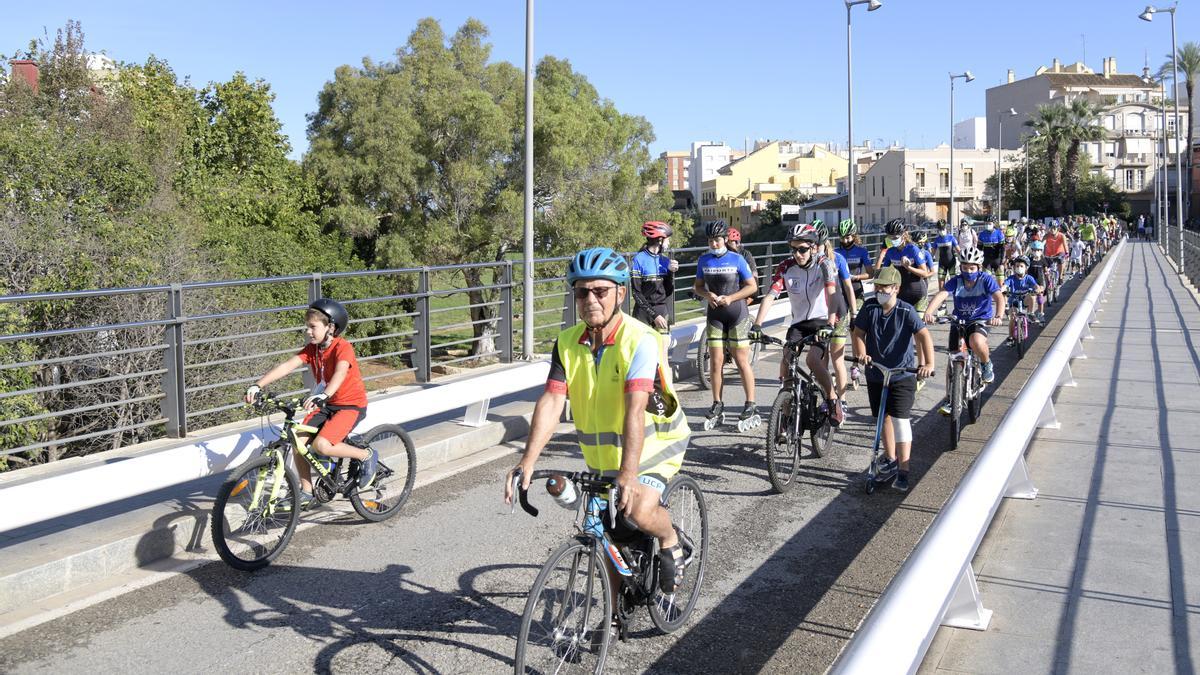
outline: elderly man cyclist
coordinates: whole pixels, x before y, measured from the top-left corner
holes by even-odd
[[[520,471],[522,486],[527,489],[536,462],[557,425],[569,396],[582,454],[590,470],[613,477],[619,489],[619,512],[638,528],[660,540],[660,588],[670,594],[682,582],[689,552],[682,545],[661,498],[668,481],[680,470],[690,434],[684,411],[672,386],[663,337],[647,325],[620,311],[630,276],[629,267],[621,256],[608,248],[593,248],[580,251],[569,263],[567,277],[581,322],[560,332],[553,348],[549,375],[543,392],[536,403],[525,451],[520,463],[507,473],[504,500],[512,503],[512,479]]]

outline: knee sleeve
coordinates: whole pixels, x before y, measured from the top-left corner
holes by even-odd
[[[912,441],[912,433],[910,421],[908,418],[901,419],[892,417],[892,424],[896,443],[908,443]]]

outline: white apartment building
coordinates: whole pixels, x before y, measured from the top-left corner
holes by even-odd
[[[688,166],[687,183],[695,201],[699,203],[704,181],[710,180],[716,177],[718,170],[730,163],[736,156],[733,149],[724,143],[716,143],[709,141],[698,141],[691,144],[690,160]]]
[[[986,119],[982,117],[972,117],[955,124],[953,128],[953,146],[957,149],[983,150],[987,148],[986,131]]]
[[[950,207],[950,147],[943,145],[932,149],[898,149],[887,152],[877,160],[862,178],[855,195],[857,219],[868,232],[894,218],[903,218],[910,224],[969,216],[981,218],[993,212],[995,195],[984,186],[996,172],[997,150],[954,150],[954,201],[957,206],[952,215]],[[1020,157],[1020,152],[1003,151],[1005,167],[1015,166]]]

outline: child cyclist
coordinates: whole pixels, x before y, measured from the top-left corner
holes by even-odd
[[[1028,269],[1028,273],[1036,282],[1041,289],[1038,295],[1037,320],[1044,325],[1045,319],[1045,308],[1046,296],[1049,289],[1047,282],[1049,276],[1047,272],[1048,262],[1044,256],[1045,242],[1040,240],[1030,242],[1030,255]]]
[[[1035,299],[1043,290],[1043,286],[1032,276],[1028,273],[1029,267],[1029,260],[1023,256],[1019,256],[1013,259],[1013,273],[1006,278],[1004,291],[1008,294],[1011,302],[1021,301],[1027,312],[1030,316],[1035,316]],[[1012,327],[1010,320],[1010,337]]]
[[[876,368],[867,368],[868,395],[873,415],[886,414],[882,430],[883,442],[888,462],[879,472],[879,476],[897,475],[892,487],[902,491],[908,490],[909,461],[912,437],[910,417],[917,390],[917,381],[933,375],[933,342],[930,333],[914,307],[898,298],[901,276],[895,267],[882,268],[874,281],[876,293],[873,300],[866,302],[856,317],[852,334],[854,355],[865,364],[875,361],[888,368],[914,368],[921,362],[916,379],[909,373],[896,373],[890,380],[886,411],[880,411],[883,376]],[[914,352],[914,341],[921,357]]]
[[[944,289],[935,295],[923,317],[926,323],[932,323],[939,307],[950,295],[954,297],[954,316],[959,319],[972,322],[966,327],[966,341],[982,365],[982,374],[984,383],[991,383],[994,379],[994,367],[990,359],[990,351],[988,343],[988,326],[999,326],[1005,311],[1005,298],[1000,286],[993,276],[982,272],[984,253],[978,249],[965,249],[960,262],[960,273],[947,281]],[[957,325],[952,325],[948,342],[950,351],[957,351],[959,338]],[[948,403],[940,409],[943,414],[951,414]]]
[[[341,336],[350,319],[342,303],[323,297],[310,305],[305,315],[306,331],[309,342],[300,352],[273,368],[247,389],[244,400],[251,404],[260,390],[304,365],[308,366],[317,383],[317,390],[303,402],[303,407],[307,415],[303,424],[321,428],[311,446],[320,455],[349,458],[360,461],[359,488],[366,488],[373,481],[378,465],[378,456],[375,450],[367,451],[342,442],[353,428],[365,416],[367,404],[365,388],[352,345]],[[311,502],[312,485],[308,463],[297,461],[297,467],[302,488],[301,505]]]

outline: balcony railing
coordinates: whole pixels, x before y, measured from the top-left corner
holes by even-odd
[[[918,187],[910,190],[910,199],[949,199],[950,193],[948,187]],[[955,199],[972,199],[976,197],[977,188],[974,186],[955,186]]]

